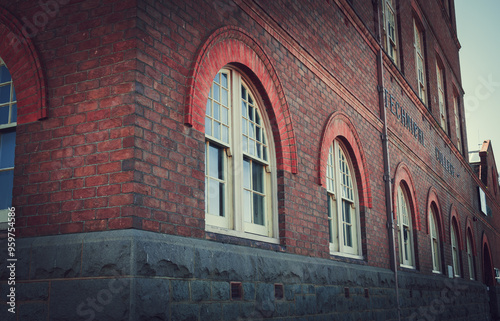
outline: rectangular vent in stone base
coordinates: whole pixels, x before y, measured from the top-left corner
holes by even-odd
[[[344,289],[346,299],[347,298],[351,297],[350,296],[349,288],[347,287],[345,288]]]
[[[275,295],[275,299],[279,300],[283,299],[284,295],[283,284],[276,284],[274,285]]]
[[[369,298],[369,289],[367,288],[365,288],[364,291],[365,298]]]
[[[231,300],[242,300],[243,296],[242,282],[230,282],[230,294]]]

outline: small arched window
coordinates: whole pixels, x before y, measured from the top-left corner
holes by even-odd
[[[410,209],[410,205],[408,201],[408,195],[404,186],[400,185],[399,184],[397,192],[397,204],[398,224],[399,244],[400,264],[403,266],[414,268],[415,266],[413,243],[412,222]]]
[[[246,237],[253,235],[276,237],[275,201],[272,196],[276,188],[275,183],[274,147],[268,135],[271,131],[261,99],[243,74],[234,68],[229,67],[220,70],[213,80],[206,106],[205,125],[206,144],[205,149],[205,209],[207,230]]]
[[[330,252],[333,254],[350,255],[358,257],[362,255],[361,249],[359,208],[356,181],[352,163],[344,146],[340,141],[335,140],[330,147],[327,162],[327,168],[326,175],[328,198],[328,217],[330,241]]]
[[[15,143],[16,137],[17,113],[17,104],[16,95],[11,75],[7,67],[0,57],[0,230],[2,224],[7,222],[9,209],[12,205],[12,197],[14,170]]]
[[[461,273],[459,254],[459,250],[457,233],[456,230],[455,223],[454,221],[451,225],[451,244],[452,256],[453,270],[454,276],[459,277],[460,277]]]
[[[431,245],[432,262],[433,268],[432,266],[433,272],[442,273],[441,268],[440,240],[437,224],[436,216],[436,212],[433,206],[431,206],[431,210],[429,214],[429,226]]]
[[[475,279],[475,269],[473,251],[473,246],[472,237],[470,232],[468,232],[467,235],[467,245],[466,243],[467,249],[466,247],[467,252],[468,268],[470,281]]]

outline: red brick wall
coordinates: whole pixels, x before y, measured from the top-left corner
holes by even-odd
[[[18,210],[18,227],[24,236],[132,228],[200,238],[205,237],[204,208],[204,139],[203,117],[207,86],[221,67],[228,63],[237,63],[253,80],[264,100],[271,123],[279,170],[277,193],[280,243],[285,252],[329,258],[326,191],[323,184],[325,148],[338,133],[350,142],[361,194],[363,251],[368,265],[389,268],[389,255],[387,234],[380,111],[376,61],[378,49],[371,1],[354,2],[354,7],[344,0],[317,2],[295,1],[114,1],[110,0],[74,1],[61,5],[55,14],[29,38],[31,53],[22,56],[42,71],[34,79],[35,88],[46,88],[46,101],[42,91],[33,95],[41,106],[32,110],[24,101],[20,75],[26,74],[11,67],[20,102],[20,114],[43,113],[37,118],[29,118],[17,128],[14,204]],[[457,44],[435,1],[420,1],[416,4],[400,0],[399,4],[402,62],[399,71],[385,59],[384,72],[385,89],[402,105],[424,132],[425,144],[420,144],[388,109],[390,176],[397,184],[403,177],[411,181],[412,205],[415,213],[418,269],[425,273],[431,272],[430,242],[427,230],[428,192],[432,187],[439,202],[443,242],[443,265],[452,264],[449,235],[451,207],[455,208],[459,227],[470,226],[476,238],[476,250],[481,253],[479,239],[485,230],[493,250],[498,241],[488,219],[477,215],[478,204],[474,192],[477,181],[464,159],[454,146],[453,127],[449,136],[440,129],[437,121],[435,63],[438,52],[446,70],[446,90],[452,127],[452,83],[461,92]],[[423,18],[428,76],[429,106],[422,105],[415,94],[416,80],[413,41],[413,18],[418,13]],[[0,6],[7,8],[22,29],[24,18],[30,21],[44,8],[32,1],[9,2],[2,0]],[[451,161],[460,177],[452,177],[435,158],[436,146]],[[349,131],[328,124],[332,115],[343,115]],[[1,46],[0,53],[10,68],[8,50]],[[0,32],[9,26],[3,12]],[[408,175],[400,174],[402,163]]]

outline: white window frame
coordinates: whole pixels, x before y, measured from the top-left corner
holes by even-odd
[[[431,245],[432,265],[432,272],[440,274],[442,273],[441,259],[440,246],[440,241],[439,230],[437,226],[436,215],[435,211],[431,206],[431,210],[429,214],[429,230]]]
[[[417,80],[417,90],[419,97],[425,105],[427,103],[426,96],[426,85],[425,66],[425,62],[423,50],[423,34],[418,27],[414,19],[414,41],[415,57]]]
[[[459,107],[459,99],[457,95],[454,95],[453,99],[454,107],[455,124],[457,141],[457,147],[460,152],[462,152],[462,138],[461,123]]]
[[[474,263],[472,241],[472,237],[470,233],[467,233],[466,243],[467,257],[468,261],[469,279],[471,280],[475,280],[475,268]]]
[[[398,226],[399,251],[400,257],[400,266],[408,268],[415,268],[414,249],[413,240],[412,217],[410,207],[408,194],[405,188],[399,184],[397,191],[397,204]],[[407,232],[405,242],[405,228]]]
[[[455,226],[452,222],[451,227],[451,246],[452,256],[453,272],[455,277],[460,277],[461,275],[460,259],[457,233],[455,227]]]
[[[438,94],[438,100],[440,117],[440,124],[446,133],[448,133],[448,119],[446,103],[446,99],[444,83],[444,69],[440,67],[438,63],[436,63],[437,84]]]
[[[399,48],[398,44],[397,23],[397,18],[396,9],[395,5],[394,0],[385,0],[383,6],[384,22],[383,26],[384,36],[384,45],[387,53],[389,57],[393,60],[396,65],[398,65],[398,58]],[[392,21],[390,20],[392,16]]]
[[[8,122],[5,124],[0,124],[0,139],[2,134],[11,132],[16,130],[17,125],[17,121],[13,122],[12,120],[13,114],[13,105],[17,104],[17,100],[13,98],[15,95],[15,91],[12,75],[10,81],[0,83],[0,86],[11,86],[10,93],[10,97],[8,102],[0,104],[0,108],[9,108]],[[3,230],[7,228],[8,217],[9,209],[0,209],[0,230]],[[14,171],[14,167],[6,167],[4,168],[0,168],[0,172]],[[3,60],[0,57],[0,67],[3,66],[7,67]],[[4,197],[1,194],[0,197]]]
[[[344,146],[337,140],[334,141],[330,147],[328,155],[326,179],[327,179],[329,239],[330,254],[359,259],[363,259],[362,252],[359,204],[359,197],[356,182],[355,171],[348,153]],[[347,166],[350,179],[350,183],[346,185],[342,184],[342,179],[341,166]],[[350,212],[350,222],[343,220],[343,211],[347,208]],[[348,240],[344,238],[347,236],[346,230],[350,227],[351,238]],[[341,161],[341,155],[344,155],[344,161]],[[350,241],[351,246],[345,243]],[[346,204],[348,206],[343,208]]]
[[[228,114],[229,136],[227,140],[206,134],[206,150],[210,143],[223,150],[223,173],[225,189],[223,202],[225,210],[223,217],[207,213],[209,186],[205,187],[206,195],[205,200],[206,204],[205,219],[206,231],[271,243],[279,244],[278,236],[277,205],[277,184],[275,150],[270,123],[267,117],[262,100],[248,78],[239,70],[232,66],[226,66],[218,72],[228,74]],[[244,158],[263,165],[264,205],[264,225],[245,222],[244,215],[246,209],[243,205],[243,176]],[[252,96],[256,110],[260,116],[266,137],[267,149],[267,161],[243,152],[242,141],[242,102],[241,98],[242,92],[242,84],[248,92]],[[206,151],[206,165],[205,176],[208,181],[207,166],[211,165]],[[213,99],[210,92],[208,100]]]

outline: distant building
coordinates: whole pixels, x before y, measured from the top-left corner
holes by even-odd
[[[497,272],[500,267],[500,203],[498,173],[490,141],[485,141],[480,152],[468,152],[465,124],[454,1],[408,0],[267,1],[257,0],[177,1],[51,0],[0,1],[0,223],[4,231],[0,245],[7,258],[0,262],[1,290],[9,296],[0,306],[0,319],[5,320],[375,320],[494,320],[499,318]],[[9,310],[14,292],[16,315]]]

